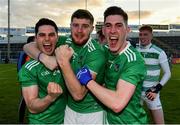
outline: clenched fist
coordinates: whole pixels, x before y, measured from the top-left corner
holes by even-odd
[[[56,58],[57,61],[61,68],[61,64],[68,62],[69,62],[69,61],[71,58],[74,52],[72,48],[67,45],[61,45],[60,47],[56,48],[55,52]]]
[[[63,91],[60,85],[54,82],[49,82],[48,87],[47,85],[47,90],[48,94],[51,98],[53,101],[60,95],[64,92]]]

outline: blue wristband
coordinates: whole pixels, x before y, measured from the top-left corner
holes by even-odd
[[[86,67],[82,67],[84,68],[80,69],[76,75],[76,76],[80,82],[82,86],[83,85],[87,85],[90,80],[92,80],[92,77],[90,72],[88,68]]]

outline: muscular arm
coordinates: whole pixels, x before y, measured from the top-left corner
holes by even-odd
[[[75,100],[79,100],[83,99],[83,98],[86,94],[87,93],[87,89],[79,83],[78,79],[76,77],[76,75],[75,75],[70,63],[70,60],[73,54],[73,51],[71,47],[70,49],[67,45],[63,45],[59,47],[58,47],[55,52],[56,54],[57,61],[62,70],[64,79],[65,79],[66,85],[69,91],[74,99]]]
[[[31,42],[29,43],[24,45],[23,48],[23,49],[27,55],[28,55],[32,58],[36,60],[38,60],[38,55],[40,52],[40,51],[37,46],[36,43],[37,42]]]
[[[49,83],[47,90],[48,91],[48,95],[43,98],[38,98],[38,87],[39,86],[35,85],[28,87],[23,87],[22,89],[22,93],[25,100],[26,104],[28,108],[31,113],[39,113],[45,110],[62,92],[62,89],[58,84],[54,83]]]
[[[64,63],[62,64],[61,62],[60,66],[63,73],[64,78],[66,82],[66,85],[74,100],[78,100],[76,101],[83,99],[86,93],[87,93],[87,90],[84,85],[83,87],[79,82],[74,73],[69,62]]]
[[[136,86],[132,84],[121,79],[117,82],[116,90],[112,90],[105,88],[102,86],[98,84],[93,80],[92,80],[87,84],[87,88],[98,98],[101,102],[109,108],[113,110],[113,111],[117,113],[123,110],[126,105],[127,105],[131,98],[134,93]]]
[[[38,61],[38,55],[39,57],[39,59],[45,66],[51,70],[55,70],[53,69],[57,68],[58,64],[57,65],[56,58],[53,56],[49,56],[43,53],[42,52],[40,56],[39,56],[40,50],[38,48],[36,44],[36,42],[30,42],[32,43],[25,44],[23,48],[23,49],[27,55],[28,55],[32,58]]]

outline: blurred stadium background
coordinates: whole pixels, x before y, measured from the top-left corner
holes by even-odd
[[[23,46],[26,42],[28,37],[34,35],[34,27],[14,28],[10,26],[10,22],[8,19],[8,27],[0,27],[0,86],[1,84],[0,91],[0,124],[18,124],[18,106],[20,99],[21,92],[20,87],[18,83],[18,79],[16,65],[19,53],[23,50]],[[166,53],[169,59],[172,63],[172,76],[165,87],[163,89],[161,93],[162,102],[164,110],[165,120],[165,124],[180,124],[180,94],[179,90],[180,86],[180,78],[179,80],[180,69],[180,24],[171,24],[167,25],[155,24],[148,24],[153,27],[154,31],[154,36],[153,43],[162,48]],[[128,37],[128,39],[131,43],[136,44],[138,43],[138,31],[139,25],[134,25],[130,25],[131,31]],[[59,27],[59,34],[64,35],[70,35],[70,27]],[[93,31],[92,36],[93,38],[98,39],[96,34],[101,28],[103,23],[97,21],[95,31]],[[140,25],[140,0],[138,0],[139,18],[139,23]],[[85,0],[85,7],[87,10],[87,0]],[[10,17],[10,11],[8,7],[8,17]],[[113,3],[113,0],[109,0],[109,3]],[[8,0],[8,6],[10,1]]]
[[[34,27],[18,28],[10,28],[9,35],[9,39],[7,36],[8,28],[1,28],[0,26],[0,63],[5,63],[6,60],[7,62],[7,58],[9,59],[9,63],[16,63],[17,61],[19,52],[22,51],[22,48],[25,43],[26,43],[28,36],[33,35],[34,35]],[[172,59],[173,64],[175,64],[180,63],[180,24],[158,25],[160,24],[154,25],[156,24],[148,24],[151,25],[154,30],[153,36],[154,35],[153,43],[162,48],[166,53],[168,57]],[[131,29],[128,40],[132,43],[136,44],[139,41],[138,36],[138,31],[139,25],[129,25]],[[70,28],[68,27],[59,27],[59,34],[64,35],[69,35],[70,33]],[[97,22],[96,25],[96,30],[92,33],[92,37],[95,38],[97,38],[96,32],[100,30],[102,26],[103,23],[101,22]]]
[[[1,84],[0,91],[0,124],[5,124],[9,123],[18,124],[18,106],[20,99],[20,93],[21,95],[20,87],[18,83],[18,79],[16,65],[19,53],[22,49],[27,40],[28,36],[34,35],[34,27],[28,27],[24,28],[10,28],[10,41],[8,46],[7,28],[0,28],[0,86]],[[179,82],[180,66],[180,24],[160,25],[154,25],[149,24],[154,28],[154,37],[153,41],[156,45],[161,47],[167,53],[168,57],[172,62],[172,76],[165,87],[163,89],[161,93],[162,103],[164,108],[165,120],[166,124],[180,124],[180,95],[179,90],[180,86]],[[138,43],[138,25],[130,25],[131,31],[129,35],[128,40],[135,44]],[[59,27],[59,34],[64,35],[70,35],[70,27]],[[100,30],[102,26],[102,22],[97,22],[96,27],[96,31],[92,33],[92,37],[97,38],[96,32]],[[5,62],[9,52],[9,62]],[[9,50],[8,48],[9,45]]]

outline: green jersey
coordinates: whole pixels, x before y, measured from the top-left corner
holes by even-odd
[[[108,89],[115,90],[119,79],[121,79],[130,83],[136,86],[136,88],[134,94],[127,105],[122,111],[118,113],[114,113],[112,110],[108,109],[107,112],[107,119],[109,124],[132,124],[147,123],[147,118],[146,113],[143,108],[140,104],[140,100],[142,84],[144,78],[146,74],[146,70],[143,59],[138,51],[134,48],[128,42],[128,44],[124,50],[117,55],[114,55],[109,51],[108,46],[105,46],[106,52],[108,59],[105,70],[105,84]]]
[[[38,87],[38,97],[40,98],[44,98],[47,94],[47,87],[50,81],[51,82],[59,83],[63,90],[63,93],[51,104],[50,104],[48,108],[43,111],[44,112],[34,114],[29,112],[28,119],[29,119],[29,123],[36,124],[62,124],[64,119],[64,113],[67,100],[66,94],[66,90],[63,78],[60,70],[56,70],[52,71],[48,69],[42,64],[40,62],[33,60],[31,60],[25,64],[21,69],[19,73],[19,81],[22,87],[28,87],[33,85],[37,85]]]
[[[62,44],[67,44],[71,47],[73,48],[74,52],[73,56],[71,60],[71,66],[75,74],[79,71],[78,70],[84,66],[87,66],[92,72],[97,73],[96,80],[99,83],[104,83],[104,74],[105,61],[105,57],[103,49],[98,42],[90,38],[86,44],[82,46],[79,46],[73,42],[71,37],[65,37],[61,36],[57,44],[57,46],[64,45]],[[69,93],[68,98],[68,106],[73,110],[80,113],[87,113],[101,111],[102,109],[102,105],[95,97],[92,93],[88,92],[86,96],[80,101],[75,101]]]

